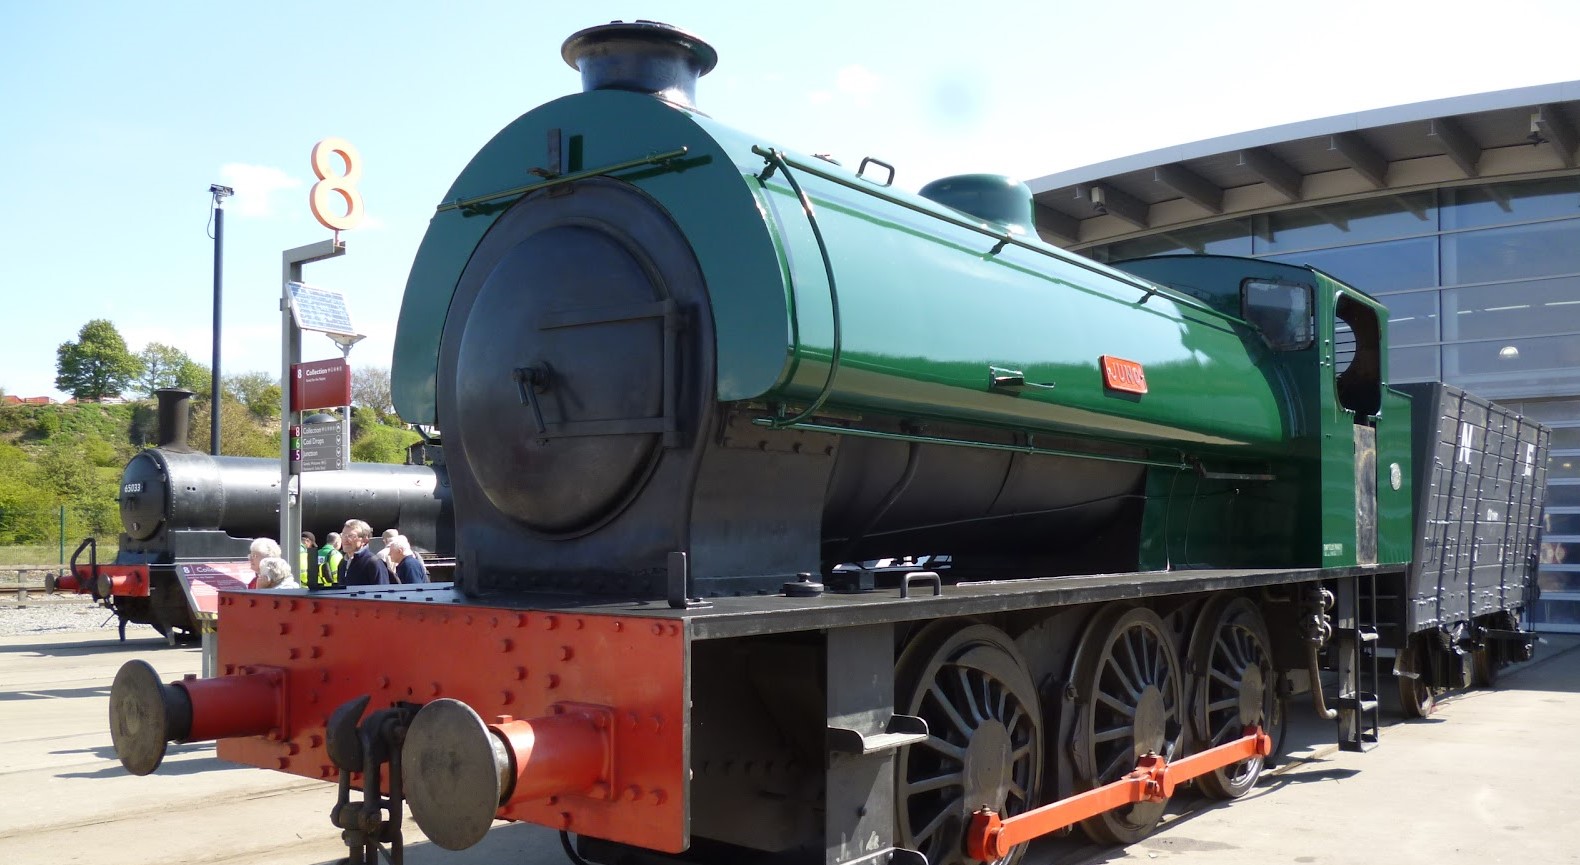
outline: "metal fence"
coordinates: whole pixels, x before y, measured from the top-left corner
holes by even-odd
[[[44,574],[61,572],[68,564],[73,553],[86,538],[93,537],[97,544],[97,556],[100,563],[114,559],[118,543],[120,527],[117,510],[112,502],[109,508],[66,505],[22,506],[8,505],[0,506],[0,587],[24,583],[42,585]]]

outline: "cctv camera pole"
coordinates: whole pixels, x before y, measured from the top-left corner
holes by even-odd
[[[209,188],[213,197],[214,221],[213,314],[211,384],[211,455],[220,456],[221,380],[221,332],[223,253],[224,199],[234,193],[230,187],[215,184]]]

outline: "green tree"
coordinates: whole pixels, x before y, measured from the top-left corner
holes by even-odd
[[[352,461],[404,464],[408,446],[420,440],[419,434],[414,431],[380,424],[372,424],[363,428],[361,435],[352,443],[351,455]]]
[[[267,420],[280,418],[282,391],[277,377],[257,371],[230,375],[223,378],[223,392],[233,397],[258,419]],[[222,423],[225,418],[222,411]]]
[[[124,339],[108,319],[94,319],[85,324],[79,332],[77,341],[62,343],[57,350],[57,389],[71,393],[79,401],[94,401],[119,395],[126,390],[141,370],[141,361],[128,350]]]
[[[352,401],[354,405],[373,410],[383,420],[394,414],[390,375],[390,371],[383,367],[354,368],[352,375]]]
[[[279,429],[260,422],[244,405],[233,399],[222,397],[220,420],[221,454],[229,456],[280,457]],[[210,453],[211,425],[211,401],[201,401],[196,404],[191,420],[189,443],[195,451]]]
[[[0,443],[0,545],[41,544],[51,538],[56,522],[56,515],[49,503],[50,497],[32,482],[32,466],[30,457],[24,450],[13,445]]]
[[[56,440],[47,443],[34,467],[32,481],[34,486],[50,492],[49,497],[57,505],[90,498],[98,485],[98,477],[94,465],[83,456],[81,443]]]
[[[178,387],[205,394],[209,389],[211,379],[208,369],[194,360],[182,350],[162,343],[150,342],[138,356],[143,368],[135,381],[140,392],[149,397],[153,397],[155,391],[162,388]]]

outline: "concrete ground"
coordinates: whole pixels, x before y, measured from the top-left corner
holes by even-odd
[[[1569,782],[1580,774],[1580,752],[1568,740],[1580,716],[1580,638],[1549,638],[1535,662],[1505,673],[1497,690],[1472,692],[1442,701],[1434,717],[1408,723],[1386,716],[1381,747],[1364,755],[1338,752],[1331,745],[1331,723],[1318,723],[1303,706],[1290,731],[1293,760],[1245,798],[1229,806],[1184,797],[1162,831],[1129,848],[1097,849],[1060,841],[1034,846],[1024,865],[1125,862],[1234,863],[1538,863],[1580,862],[1580,809]],[[335,795],[334,785],[219,762],[210,743],[173,747],[157,774],[141,778],[127,775],[113,756],[106,720],[109,684],[121,663],[136,656],[150,661],[166,680],[200,669],[198,649],[169,648],[157,637],[127,641],[81,634],[0,639],[0,864],[9,865],[226,863],[230,865],[326,865],[340,860],[345,849],[326,818]],[[481,845],[457,854],[436,848],[409,822],[407,861],[413,865],[559,865],[565,861],[554,832],[536,827],[500,824]]]

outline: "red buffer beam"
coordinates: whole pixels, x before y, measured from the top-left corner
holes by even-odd
[[[1173,762],[1151,753],[1140,759],[1136,769],[1116,781],[1077,795],[1063,799],[1006,819],[989,809],[978,810],[974,815],[966,836],[966,849],[970,858],[990,863],[1008,856],[1014,847],[1073,825],[1109,810],[1144,801],[1162,801],[1170,798],[1178,785],[1199,776],[1256,756],[1266,756],[1272,753],[1272,739],[1258,727],[1252,726],[1240,738]]]

